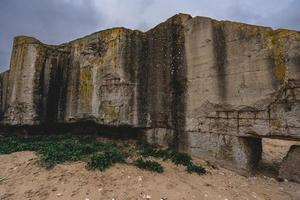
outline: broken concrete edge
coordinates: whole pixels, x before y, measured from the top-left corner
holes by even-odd
[[[279,173],[278,178],[282,180],[286,180],[295,182],[300,183],[300,145],[292,145],[289,150],[287,154],[282,161],[279,171]]]

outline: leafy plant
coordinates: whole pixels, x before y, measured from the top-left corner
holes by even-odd
[[[169,148],[165,149],[160,149],[155,147],[155,146],[145,143],[140,145],[140,154],[145,157],[150,157],[161,158],[165,160],[169,159],[170,160],[175,164],[177,165],[181,165],[186,166],[186,170],[190,173],[194,172],[198,174],[199,175],[205,174],[206,172],[204,167],[193,164],[192,159],[188,154],[179,152]]]
[[[179,152],[173,151],[171,155],[171,160],[174,164],[178,165],[180,164],[186,166],[190,165],[192,163],[192,159],[190,155],[189,157],[189,155],[185,153],[181,153]]]
[[[180,164],[186,166],[191,163],[192,158],[187,154],[185,153],[181,153],[172,149],[169,148],[165,149],[159,149],[149,144],[142,144],[140,149],[141,153],[141,155],[147,157],[151,156],[156,158],[169,159],[178,166]]]
[[[107,150],[113,147],[113,143],[98,141],[95,138],[87,136],[57,136],[34,136],[26,138],[12,136],[8,137],[0,138],[0,154],[6,154],[15,152],[20,151],[33,151],[37,152],[40,157],[40,162],[43,166],[47,167],[51,167],[56,164],[61,163],[65,161],[73,161],[82,160],[97,152]]]
[[[198,175],[202,175],[206,173],[205,167],[204,169],[202,166],[200,166],[196,165],[192,163],[186,166],[186,171],[190,173],[194,172],[198,174]]]
[[[144,143],[140,145],[140,154],[145,157],[147,157],[151,156],[157,158],[169,159],[170,158],[170,154],[172,150],[170,149],[160,149],[156,148],[153,146],[149,144],[145,143]]]
[[[38,136],[22,137],[12,136],[0,137],[0,154],[7,154],[20,151],[35,151],[39,156],[39,161],[42,166],[51,167],[59,163],[62,163],[66,161],[74,161],[83,160],[87,161],[88,168],[93,169],[98,169],[102,171],[117,163],[124,163],[127,156],[139,156],[160,158],[164,160],[170,160],[177,165],[182,165],[186,166],[186,170],[190,173],[194,172],[200,175],[204,174],[205,170],[203,167],[193,164],[192,159],[188,154],[179,152],[169,148],[165,149],[156,148],[155,146],[146,143],[136,146],[137,145],[130,146],[129,144],[123,143],[117,145],[108,141],[100,141],[93,137],[81,135],[52,135],[48,136],[44,135],[36,135]],[[142,158],[135,161],[133,164],[138,167],[144,169],[160,173],[164,171],[163,167],[158,162],[147,160],[143,160]]]
[[[148,160],[144,160],[141,158],[139,159],[137,159],[134,163],[134,165],[142,169],[149,170],[147,171],[152,171],[160,173],[163,173],[164,172],[164,168],[161,165],[161,164],[155,161]]]
[[[93,155],[88,163],[88,167],[92,169],[98,169],[101,171],[103,171],[111,166],[116,163],[123,163],[125,162],[125,158],[123,154],[117,149],[114,148],[108,151],[101,152],[97,154]]]

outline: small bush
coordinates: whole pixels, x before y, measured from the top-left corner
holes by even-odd
[[[194,172],[200,175],[204,174],[205,170],[203,167],[193,164],[191,157],[185,153],[181,153],[169,148],[167,149],[160,149],[146,143],[138,146],[139,150],[136,155],[136,146],[131,147],[129,144],[125,145],[120,145],[118,146],[111,142],[105,141],[98,141],[95,137],[80,135],[75,136],[73,135],[52,135],[48,136],[44,135],[37,135],[39,136],[21,137],[14,136],[0,137],[0,154],[7,154],[20,151],[35,151],[39,156],[39,160],[40,164],[46,167],[51,167],[59,163],[67,161],[76,161],[81,160],[88,161],[87,168],[94,169],[98,169],[102,171],[116,163],[124,163],[126,156],[141,155],[145,157],[151,156],[156,158],[160,158],[166,160],[168,159],[177,165],[182,165],[186,166],[186,170],[190,173]],[[154,161],[146,161],[142,159],[138,159],[133,163],[138,167],[144,169],[161,173],[164,171],[163,167],[158,163]]]
[[[202,166],[200,166],[196,165],[191,163],[192,164],[187,165],[186,167],[186,171],[190,173],[194,172],[198,174],[198,175],[202,175],[206,173],[205,167],[204,169]]]
[[[189,155],[185,153],[181,153],[169,148],[167,149],[159,149],[154,147],[154,146],[147,144],[142,144],[140,149],[141,153],[141,155],[147,157],[151,156],[156,158],[169,159],[178,166],[180,164],[186,166],[190,164],[192,160],[192,159]]]
[[[163,173],[164,172],[164,168],[159,163],[155,161],[146,160],[146,161],[140,158],[141,159],[136,160],[134,163],[134,165],[142,169],[149,170],[147,171],[152,171],[160,173]]]
[[[171,160],[174,164],[186,166],[186,170],[190,173],[194,172],[200,175],[207,173],[204,167],[193,164],[192,159],[188,154],[179,152],[169,148],[167,149],[161,149],[155,148],[155,146],[145,143],[140,145],[140,154],[145,157],[150,157],[161,158],[165,160],[167,159]]]
[[[140,154],[145,157],[149,157],[150,156],[158,158],[168,159],[170,154],[169,149],[160,149],[156,148],[153,146],[149,144],[145,143],[140,146]]]
[[[123,154],[117,149],[113,148],[112,150],[106,151],[93,155],[88,163],[88,167],[91,169],[98,169],[101,171],[103,171],[111,166],[116,163],[123,163],[125,162],[125,158]]]
[[[192,163],[192,159],[191,156],[187,155],[189,154],[183,153],[182,153],[174,151],[173,153],[172,151],[171,159],[174,164],[178,165],[180,164],[186,166],[190,165]]]
[[[34,151],[38,153],[40,157],[40,162],[43,166],[47,167],[51,167],[56,164],[61,163],[65,161],[73,161],[82,160],[90,157],[90,155],[97,153],[95,152],[105,151],[114,147],[112,143],[108,142],[97,141],[95,138],[88,136],[71,136],[67,135],[63,136],[59,135],[53,135],[51,136],[32,136],[27,138],[21,137],[10,136],[8,137],[0,138],[0,154],[6,154],[21,151]]]

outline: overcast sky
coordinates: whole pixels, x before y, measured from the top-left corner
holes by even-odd
[[[117,26],[121,26],[134,29],[147,30],[152,27],[177,13],[187,13],[193,16],[206,16],[218,19],[223,19],[274,27],[275,28],[284,28],[300,30],[300,0],[0,0],[0,71],[8,69],[13,38],[18,35],[26,35],[33,36],[45,43],[56,44],[62,43],[103,29]]]

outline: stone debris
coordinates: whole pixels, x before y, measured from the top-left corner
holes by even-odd
[[[60,193],[55,194],[59,197],[64,196],[62,195],[64,194]]]
[[[291,146],[288,153],[285,158],[284,158],[280,167],[279,174],[279,178],[284,180],[286,183],[290,181],[292,181],[300,183],[300,145],[295,145]]]
[[[138,181],[142,181],[142,176],[138,176]]]

